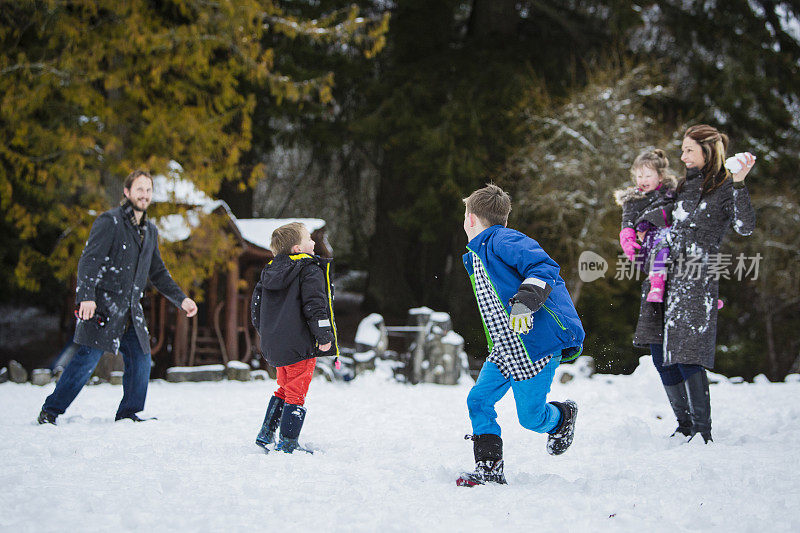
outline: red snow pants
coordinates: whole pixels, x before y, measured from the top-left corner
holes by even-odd
[[[303,405],[312,378],[316,363],[316,358],[310,358],[293,364],[277,368],[277,382],[279,386],[274,395],[290,404]]]

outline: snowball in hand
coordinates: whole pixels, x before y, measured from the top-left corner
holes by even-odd
[[[743,164],[738,158],[734,157],[729,157],[725,163],[725,167],[733,174],[735,174],[742,170]]]
[[[753,155],[748,153],[738,153],[733,156],[727,159],[725,163],[725,166],[731,173],[735,174],[741,171],[744,167],[744,163],[747,155]],[[751,157],[755,159],[755,155]]]

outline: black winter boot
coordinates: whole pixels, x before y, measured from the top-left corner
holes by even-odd
[[[261,429],[255,441],[257,445],[265,449],[275,441],[275,434],[279,425],[285,401],[278,397],[273,395],[269,402]]]
[[[688,395],[692,423],[691,436],[690,441],[698,432],[706,443],[713,441],[711,434],[711,410],[708,378],[704,368],[690,376],[685,382]]]
[[[552,431],[549,435],[546,448],[549,454],[554,455],[559,455],[564,453],[569,447],[573,441],[575,426],[575,422],[578,410],[577,404],[571,400],[567,400],[564,402],[549,402],[557,407],[561,414],[561,421],[558,427]]]
[[[280,424],[279,441],[275,449],[280,450],[286,453],[292,453],[298,449],[311,453],[313,452],[299,445],[298,438],[303,425],[306,414],[306,408],[300,405],[285,403],[284,405]]]
[[[687,437],[691,436],[692,422],[685,381],[674,385],[663,385],[669,401],[677,420],[678,426],[672,434],[671,438],[679,434]]]
[[[43,410],[41,410],[37,420],[39,424],[49,424],[56,425],[57,415],[52,414]]]
[[[492,434],[483,434],[479,435],[466,435],[465,439],[474,441],[473,449],[476,466],[475,471],[470,473],[462,473],[456,481],[456,485],[470,487],[487,483],[502,484],[507,484],[503,471],[502,446],[502,440],[500,436]]]
[[[142,418],[134,413],[129,415],[123,416],[118,416],[120,415],[115,416],[115,422],[123,420],[130,420],[134,422],[144,422],[148,421],[157,420],[157,417]]]

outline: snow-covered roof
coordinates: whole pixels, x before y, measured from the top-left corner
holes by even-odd
[[[220,200],[214,201],[209,201],[199,208],[190,210],[183,214],[173,214],[160,217],[153,220],[158,229],[160,237],[167,242],[178,242],[187,239],[190,235],[193,229],[199,226],[201,213],[208,214],[212,212],[222,205],[234,221],[235,219],[226,203]]]
[[[181,178],[176,174],[170,173],[170,176],[162,175],[157,175],[153,177],[153,189],[152,202],[157,203],[174,203],[198,206],[203,206],[214,201],[200,190],[190,181]]]
[[[238,219],[233,215],[225,202],[218,199],[218,201],[210,202],[198,209],[188,211],[184,214],[175,214],[164,216],[154,220],[160,235],[166,242],[176,242],[188,239],[193,229],[199,226],[201,213],[209,214],[219,207],[223,206],[244,240],[250,243],[265,249],[269,249],[272,232],[277,228],[291,222],[299,222],[304,224],[311,233],[325,226],[326,222],[320,219],[302,218],[270,219]]]
[[[245,241],[268,250],[272,233],[277,228],[291,222],[302,222],[311,233],[325,226],[326,222],[320,219],[307,218],[263,219],[259,218],[245,219],[237,219],[223,200],[213,200],[203,192],[197,189],[193,183],[180,177],[182,169],[178,163],[173,161],[170,165],[169,176],[159,175],[153,177],[153,202],[171,203],[198,206],[184,214],[167,215],[154,220],[160,235],[166,242],[178,242],[188,238],[192,230],[200,224],[200,213],[210,214],[222,205]]]
[[[283,225],[293,222],[299,222],[305,225],[308,230],[311,233],[325,226],[326,222],[322,219],[306,218],[265,219],[257,218],[251,219],[235,219],[236,226],[245,240],[262,248],[269,249],[272,234],[274,230]]]

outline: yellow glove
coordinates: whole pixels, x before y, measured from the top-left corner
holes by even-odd
[[[529,332],[532,327],[533,318],[532,311],[527,306],[520,302],[515,302],[512,306],[509,321],[509,326],[516,334],[525,334]]]

